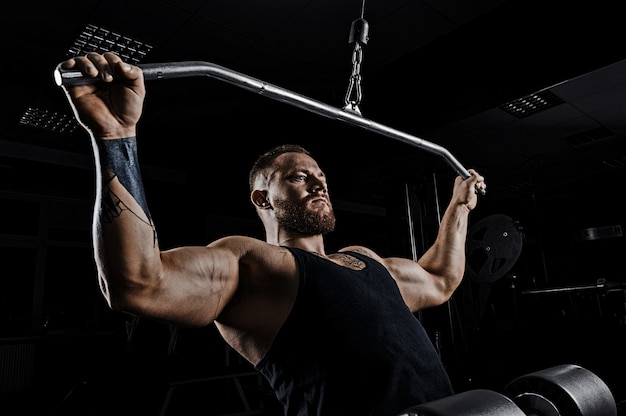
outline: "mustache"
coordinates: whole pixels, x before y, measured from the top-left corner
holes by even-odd
[[[328,196],[321,195],[317,195],[313,194],[315,195],[309,195],[304,198],[304,201],[305,203],[310,201],[314,199],[322,198],[323,199],[328,203],[330,204],[330,200]]]

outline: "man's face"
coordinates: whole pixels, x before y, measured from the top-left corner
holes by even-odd
[[[298,153],[288,153],[280,156],[277,161],[279,166],[272,181],[275,186],[271,201],[279,225],[287,230],[309,235],[326,234],[334,230],[335,226],[335,217],[328,193],[325,175],[315,161],[310,156]]]
[[[332,209],[326,210],[316,210],[310,209],[309,204],[311,197],[316,197],[312,194],[309,198],[301,201],[277,200],[273,203],[276,211],[276,218],[280,226],[290,231],[294,231],[302,234],[309,235],[326,234],[334,230],[335,226],[335,217]]]

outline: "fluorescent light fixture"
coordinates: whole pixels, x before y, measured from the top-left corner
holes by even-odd
[[[102,53],[108,51],[115,52],[127,62],[137,65],[154,48],[150,45],[115,32],[89,23],[80,33],[66,54],[69,57],[80,56],[90,52]],[[30,106],[20,118],[19,124],[46,130],[61,134],[71,135],[79,126],[73,115],[57,113]]]
[[[68,51],[66,55],[70,57],[83,55],[89,52],[93,52],[102,53],[108,51],[115,52],[126,61],[133,64],[136,64],[142,61],[148,53],[152,50],[153,46],[148,44],[121,34],[89,23],[81,32]]]
[[[498,107],[502,110],[518,118],[524,118],[529,116],[556,106],[565,102],[553,93],[547,90],[543,90],[526,96],[521,98],[510,101]]]
[[[63,114],[40,109],[33,107],[29,107],[21,117],[18,124],[46,130],[61,134],[70,135],[76,131],[79,125],[75,118],[69,114]]]

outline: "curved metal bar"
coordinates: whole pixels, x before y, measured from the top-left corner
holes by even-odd
[[[200,76],[207,76],[221,80],[279,101],[281,101],[323,116],[360,127],[409,144],[440,156],[464,179],[470,177],[469,173],[461,164],[448,150],[441,146],[428,141],[367,119],[358,114],[331,106],[305,96],[215,64],[202,61],[185,61],[181,62],[140,64],[136,65],[143,70],[145,80],[156,80]],[[72,70],[67,70],[57,67],[54,72],[54,79],[58,86],[66,85],[66,86],[86,84],[98,82],[97,78],[84,77],[80,71]]]

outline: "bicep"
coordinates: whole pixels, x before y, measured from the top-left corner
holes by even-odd
[[[384,265],[396,282],[404,301],[412,312],[431,307],[440,305],[449,299],[450,292],[447,284],[447,280],[443,277],[430,272],[416,262],[407,258],[397,257],[391,257],[383,258],[370,249],[360,246],[350,246],[338,251],[355,251],[370,257]]]
[[[232,252],[223,248],[205,247],[197,246],[172,249],[161,253],[161,259],[162,267],[158,282],[145,296],[143,313],[172,323],[188,326],[206,325],[214,321],[234,294],[238,284],[238,260]]]
[[[408,259],[400,258],[385,258],[383,262],[396,282],[403,298],[405,302],[411,311],[415,312],[422,309],[440,305],[449,299],[448,291],[444,279],[427,271],[416,262]]]

